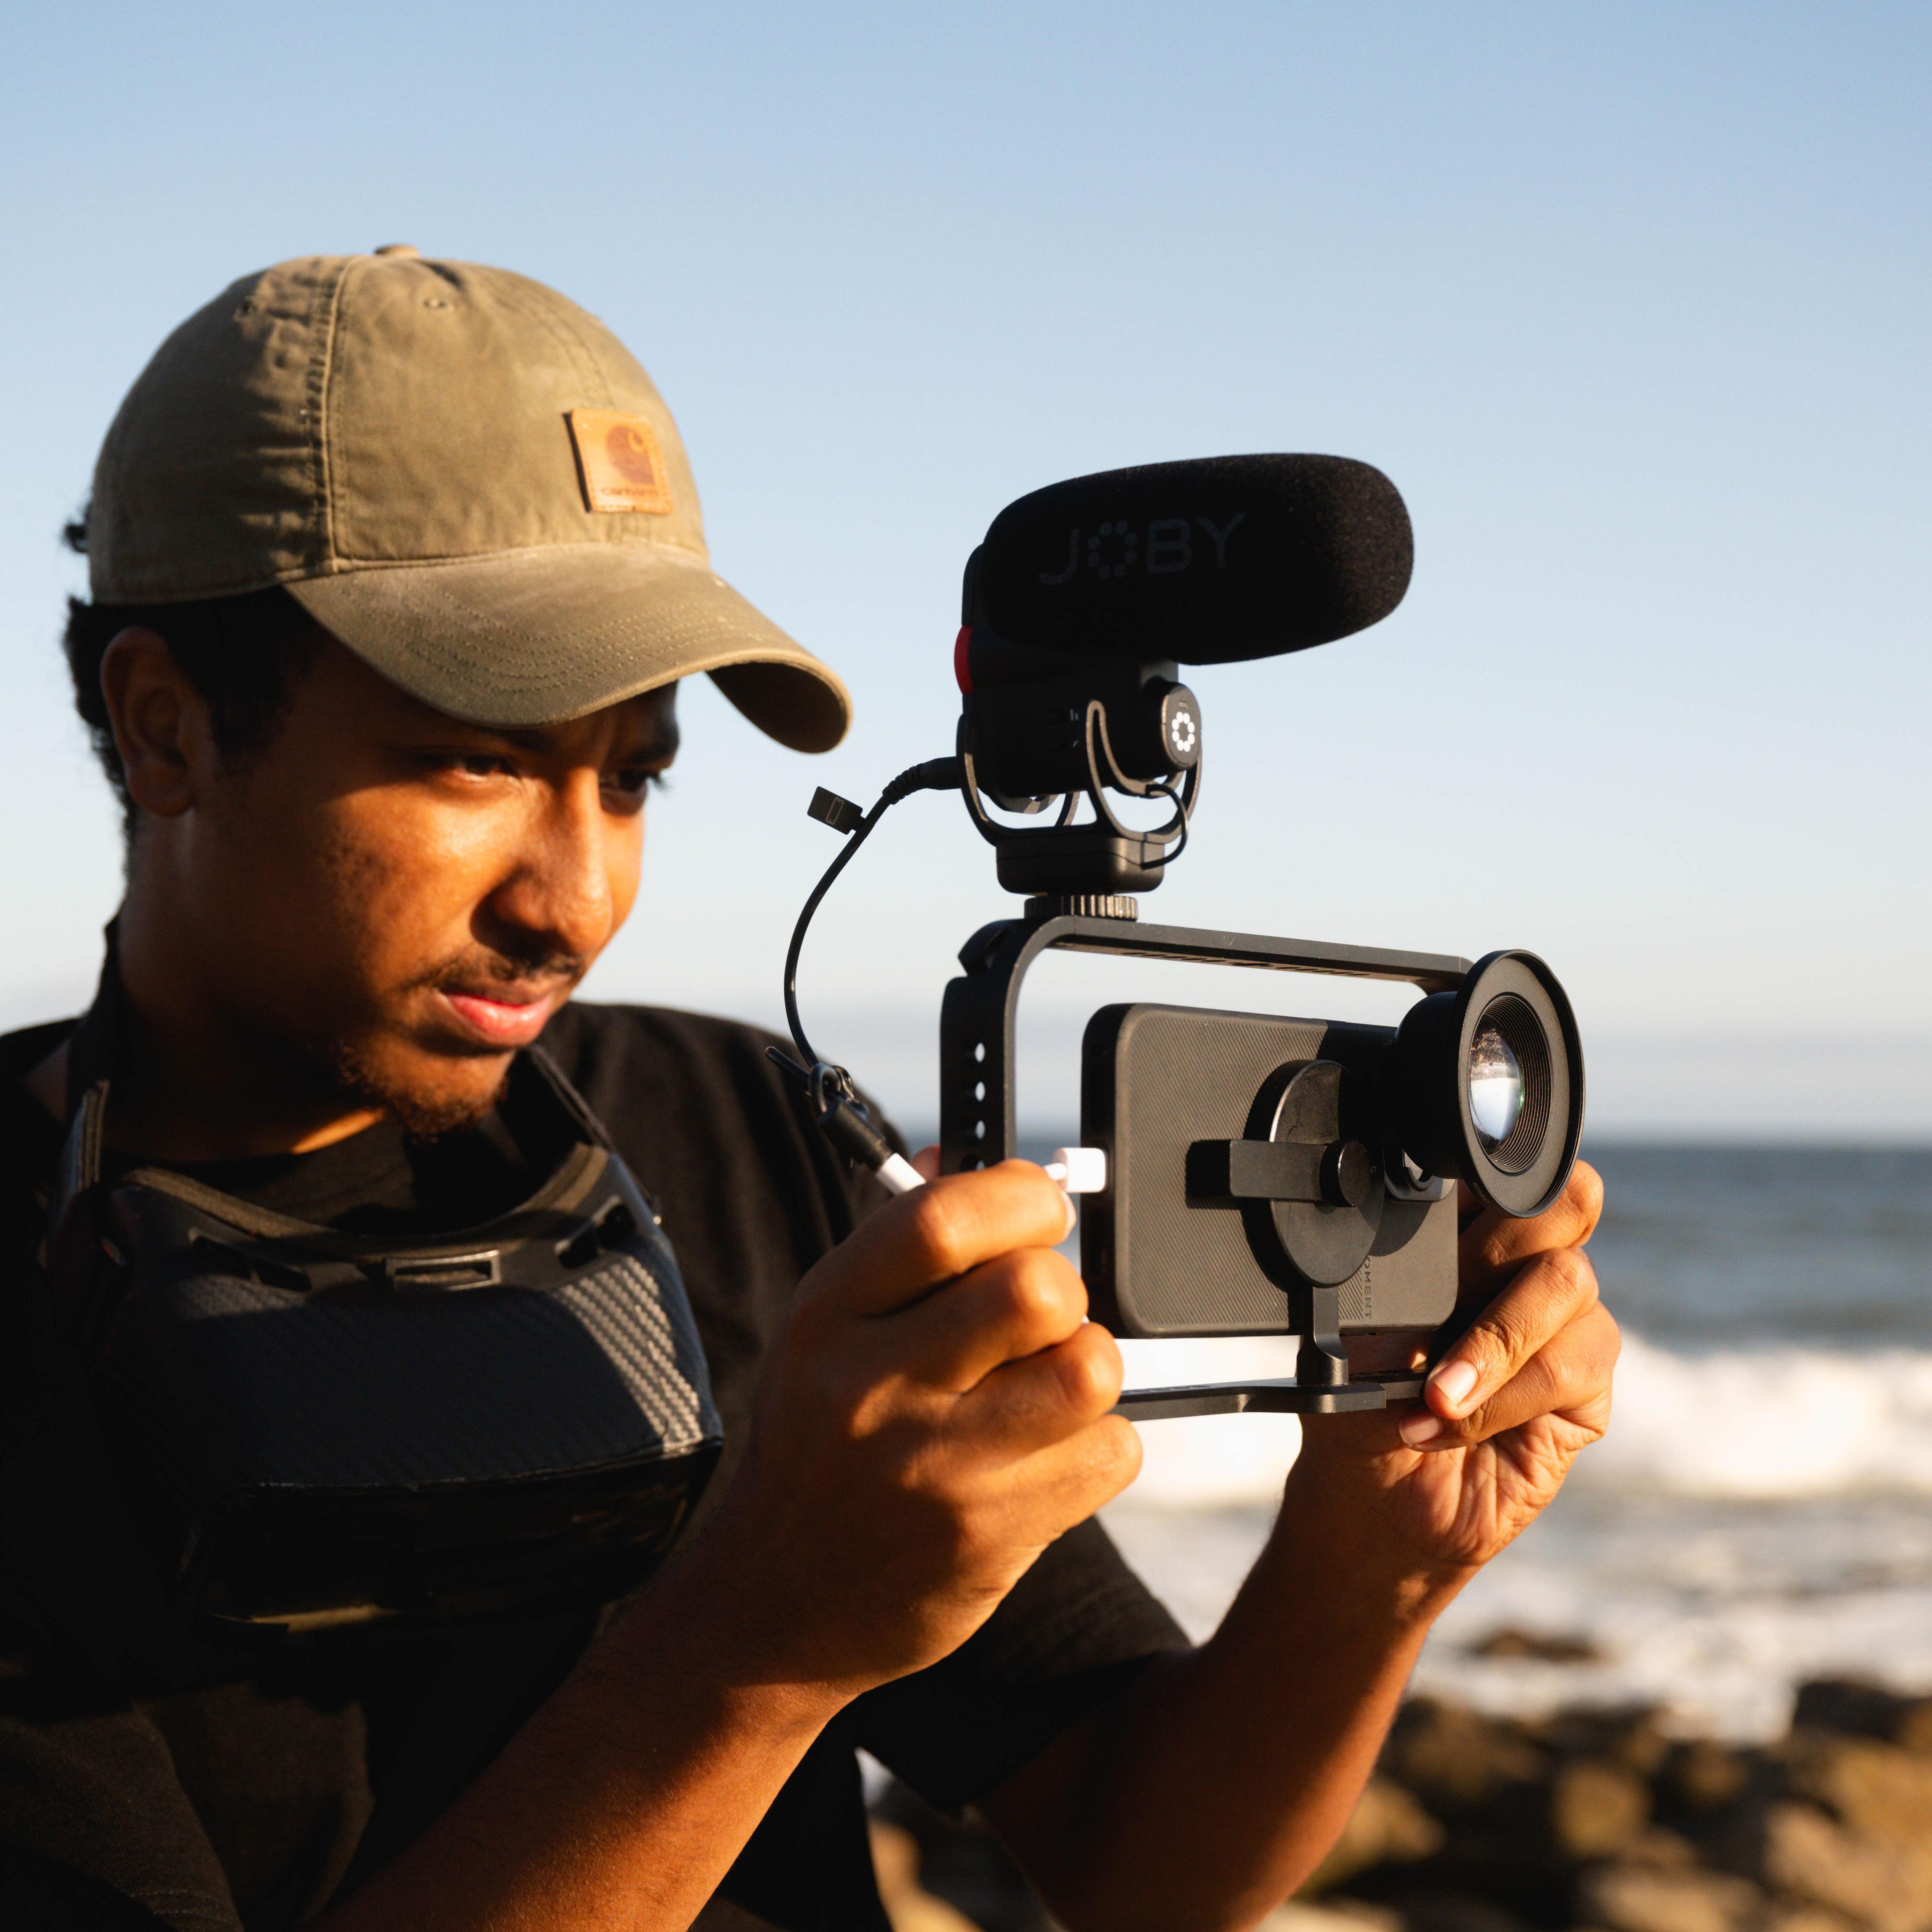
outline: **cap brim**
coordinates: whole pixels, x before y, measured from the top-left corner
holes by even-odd
[[[434,708],[476,724],[523,728],[573,718],[698,672],[706,672],[748,719],[778,742],[801,752],[826,752],[840,742],[850,722],[850,698],[841,680],[699,560],[635,542],[558,546],[444,562],[367,567],[287,584],[285,588],[328,630],[383,676]]]

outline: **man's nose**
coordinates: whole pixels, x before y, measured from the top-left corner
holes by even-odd
[[[546,952],[590,959],[610,938],[614,909],[608,821],[603,805],[599,775],[583,771],[550,789],[529,824],[516,866],[491,898],[489,908],[496,917],[523,934],[542,938]]]

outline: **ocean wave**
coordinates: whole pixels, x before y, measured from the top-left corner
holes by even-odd
[[[1932,1352],[1899,1348],[1851,1352],[1792,1346],[1690,1354],[1670,1352],[1638,1336],[1627,1335],[1617,1376],[1610,1432],[1579,1464],[1580,1478],[1592,1486],[1616,1484],[1673,1495],[1744,1500],[1812,1498],[1835,1494],[1932,1495]]]
[[[1582,1488],[1750,1502],[1849,1495],[1932,1496],[1932,1352],[1900,1348],[1854,1353],[1795,1346],[1689,1354],[1676,1352],[1628,1334],[1616,1376],[1614,1414],[1608,1435],[1581,1458],[1574,1480]],[[1143,1426],[1144,1468],[1130,1496],[1136,1504],[1180,1509],[1272,1504],[1300,1444],[1299,1428],[1292,1417],[1195,1418]],[[1252,1366],[1229,1355],[1198,1370],[1178,1357],[1142,1364],[1130,1354],[1130,1382],[1288,1372],[1280,1345],[1245,1345],[1256,1352]]]

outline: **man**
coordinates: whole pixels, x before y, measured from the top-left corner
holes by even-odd
[[[696,1523],[661,1570],[619,1606],[316,1652],[240,1652],[209,1680],[158,1689],[105,1673],[57,1612],[64,1578],[10,1529],[0,1716],[0,1920],[106,1928],[878,1928],[854,1750],[868,1748],[938,1804],[980,1807],[1070,1928],[1250,1925],[1306,1876],[1346,1820],[1429,1624],[1464,1582],[1540,1510],[1606,1420],[1616,1336],[1582,1255],[1599,1198],[1587,1168],[1538,1222],[1471,1215],[1462,1242],[1464,1298],[1485,1306],[1412,1407],[1310,1426],[1269,1544],[1218,1634],[1191,1652],[1090,1520],[1136,1474],[1138,1438],[1112,1409],[1120,1361],[1063,1258],[1064,1199],[1029,1164],[946,1178],[890,1204],[836,1160],[744,1028],[682,1014],[564,1004],[634,904],[647,788],[676,753],[676,681],[705,670],[755,724],[800,750],[829,748],[848,713],[838,681],[710,572],[692,483],[670,416],[640,368],[594,319],[527,280],[398,248],[289,262],[236,284],[164,344],[110,430],[84,529],[93,590],[68,630],[77,699],[128,814],[128,884],[109,968],[124,1010],[104,1158],[166,1169],[312,1222],[449,1231],[529,1192],[530,1162],[500,1102],[518,1052],[542,1041],[658,1203],[690,1292],[728,1446]],[[4,1297],[14,1525],[35,1520],[22,1476],[72,1419],[32,1366],[62,1317],[45,1249],[49,1191],[80,1077],[60,1024],[4,1042]]]

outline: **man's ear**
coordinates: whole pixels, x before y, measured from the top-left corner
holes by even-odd
[[[132,626],[117,634],[103,656],[100,672],[102,694],[131,799],[138,807],[161,818],[180,816],[198,802],[217,772],[219,761],[208,706],[183,674],[163,638],[151,629]]]

